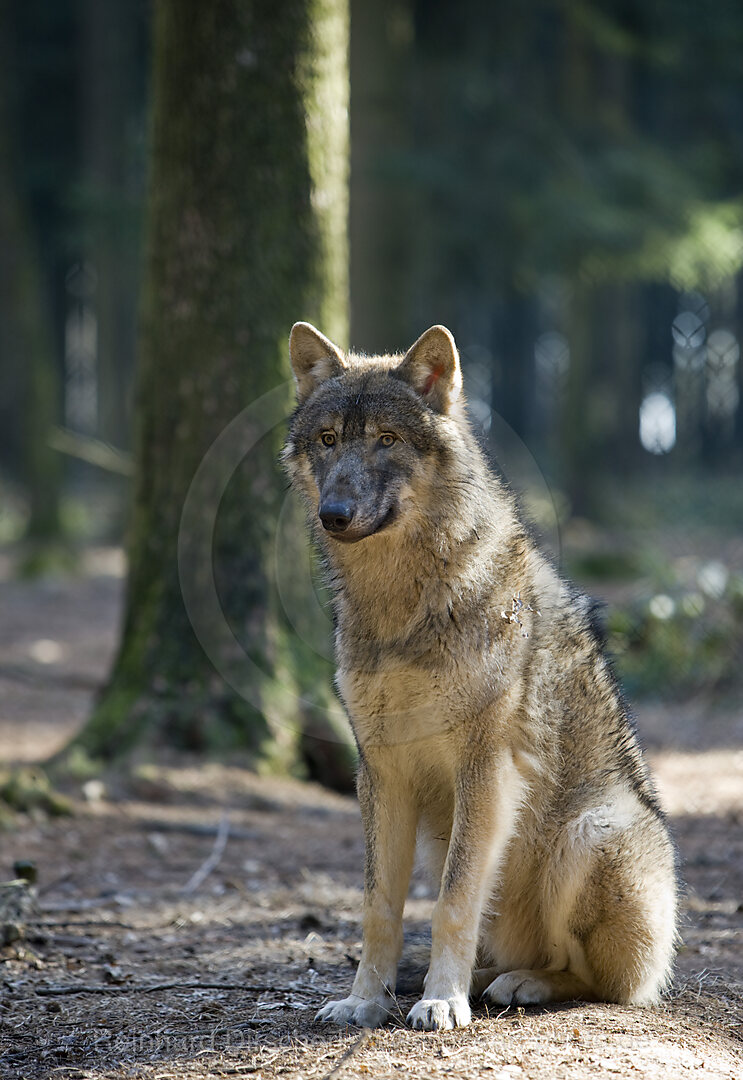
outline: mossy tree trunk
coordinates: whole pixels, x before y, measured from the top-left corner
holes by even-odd
[[[317,670],[296,672],[291,630],[286,627],[274,585],[276,562],[299,559],[299,528],[277,553],[275,537],[285,486],[276,458],[284,434],[279,425],[260,439],[234,474],[219,503],[211,553],[222,611],[233,635],[262,676],[241,695],[219,677],[195,635],[184,606],[177,563],[181,514],[192,480],[213,443],[240,411],[269,392],[285,385],[281,406],[292,409],[286,338],[294,320],[311,319],[337,340],[347,340],[347,185],[348,27],[347,0],[296,0],[278,10],[270,0],[157,0],[155,7],[152,146],[137,407],[137,471],[130,530],[128,595],[120,652],[109,684],[76,744],[92,756],[108,758],[139,745],[167,744],[199,750],[246,748],[290,766],[297,760],[303,708],[290,690],[318,679]],[[269,685],[281,687],[284,712],[279,716],[264,699]],[[329,663],[319,678],[329,680]]]

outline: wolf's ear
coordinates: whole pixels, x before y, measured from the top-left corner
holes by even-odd
[[[423,333],[408,351],[396,373],[411,385],[430,407],[441,413],[448,413],[459,395],[462,385],[462,378],[458,352],[453,336],[448,329],[440,325],[435,325]]]
[[[320,383],[329,378],[342,374],[344,369],[344,357],[338,348],[312,325],[305,322],[297,322],[292,328],[290,336],[290,358],[295,378],[297,398],[300,403],[304,401]]]

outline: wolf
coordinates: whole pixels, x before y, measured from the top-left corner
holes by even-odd
[[[467,420],[459,356],[453,336],[443,325],[429,328],[404,355],[347,355],[310,324],[299,321],[291,330],[290,355],[298,399],[282,458],[324,552],[334,599],[337,688],[348,712],[358,748],[358,790],[365,840],[363,952],[349,996],[321,1007],[317,1020],[374,1027],[390,1017],[403,938],[402,917],[417,842],[439,892],[432,914],[432,946],[423,995],[406,1018],[415,1029],[436,1030],[468,1025],[473,996],[502,1007],[578,999],[641,1004],[655,1002],[669,981],[676,943],[677,891],[674,849],[642,753],[594,624],[589,603],[564,581],[534,543],[509,490],[488,465]]]

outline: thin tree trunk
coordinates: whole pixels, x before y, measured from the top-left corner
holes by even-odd
[[[408,0],[351,0],[351,67],[352,73],[350,243],[351,250],[352,344],[368,352],[387,352],[406,348],[408,338],[420,331],[410,324],[411,259],[414,248],[411,226],[414,216],[412,197],[400,172],[400,159],[409,146],[406,82],[409,71],[413,29],[412,7]]]
[[[94,270],[96,283],[93,303],[97,321],[98,436],[120,448],[131,445],[131,393],[135,351],[136,300],[140,252],[140,199],[133,133],[143,105],[143,82],[137,41],[141,17],[139,7],[120,4],[119,0],[85,0],[82,9],[83,120],[82,129],[85,191],[88,205],[86,254]]]
[[[50,319],[34,240],[15,176],[9,78],[10,28],[9,10],[6,0],[0,4],[0,365],[5,371],[2,382],[10,397],[11,412],[23,419],[14,432],[15,449],[20,461],[20,478],[28,491],[30,511],[26,534],[30,540],[44,542],[58,538],[60,531],[59,499],[60,491],[60,465],[57,454],[49,447],[50,429],[58,421],[59,395]]]

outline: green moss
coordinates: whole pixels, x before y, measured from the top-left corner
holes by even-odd
[[[72,813],[72,805],[69,800],[55,791],[44,771],[38,768],[25,767],[14,770],[0,782],[0,801],[13,811],[22,812],[42,811],[51,816],[64,816]]]
[[[62,543],[50,541],[51,542],[32,542],[25,545],[17,565],[17,574],[21,579],[31,580],[50,575],[74,573],[78,568],[79,562],[77,554],[72,548]]]
[[[83,746],[78,743],[74,743],[65,748],[63,755],[49,762],[47,766],[52,777],[63,777],[82,782],[99,776],[104,766],[103,762],[99,759],[92,757]]]

